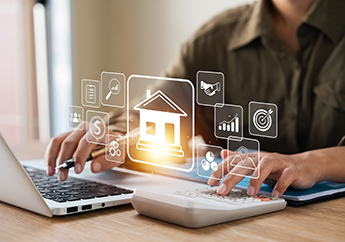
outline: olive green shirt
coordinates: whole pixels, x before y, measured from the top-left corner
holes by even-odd
[[[178,62],[167,72],[165,76],[188,79],[196,84],[196,74],[199,70],[221,72],[225,74],[225,103],[241,105],[244,109],[243,118],[243,133],[244,137],[256,138],[260,141],[262,150],[273,151],[290,154],[308,150],[335,146],[345,134],[345,0],[323,0],[315,1],[296,33],[300,47],[297,57],[293,56],[282,42],[278,40],[274,33],[270,18],[270,7],[272,3],[268,0],[262,0],[253,4],[243,6],[223,12],[204,25],[182,48]],[[278,137],[274,139],[254,137],[248,133],[248,104],[252,101],[272,103],[277,105],[279,109]],[[213,132],[213,108],[196,105],[196,134],[201,134],[207,143],[218,144],[226,148],[226,140],[215,139]]]

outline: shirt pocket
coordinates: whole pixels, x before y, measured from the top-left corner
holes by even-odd
[[[320,102],[322,105],[336,109],[339,111],[345,112],[345,77],[339,77],[341,78],[336,78],[322,83],[318,85],[314,88],[314,93],[316,97],[316,102]]]

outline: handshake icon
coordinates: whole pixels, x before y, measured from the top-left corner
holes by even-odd
[[[200,87],[203,91],[204,89],[205,94],[211,97],[215,95],[216,93],[220,91],[221,87],[221,86],[220,82],[218,82],[214,84],[209,84],[203,81],[201,81],[201,83]]]

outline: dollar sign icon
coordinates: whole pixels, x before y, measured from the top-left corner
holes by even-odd
[[[100,121],[98,119],[95,123],[95,126],[98,131],[93,132],[98,136],[101,132],[101,130],[98,125],[100,124]]]
[[[94,116],[90,121],[90,132],[93,137],[97,140],[102,139],[104,136],[106,131],[105,126],[106,128],[106,125],[102,118],[98,116]]]

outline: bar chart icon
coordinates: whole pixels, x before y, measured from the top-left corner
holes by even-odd
[[[235,133],[239,133],[239,118],[237,113],[230,121],[225,121],[225,120],[219,123],[218,129],[221,131],[225,131]]]
[[[243,109],[240,105],[224,104],[217,104],[214,108],[214,134],[216,138],[222,139],[226,139],[230,138],[242,140],[243,136]]]

